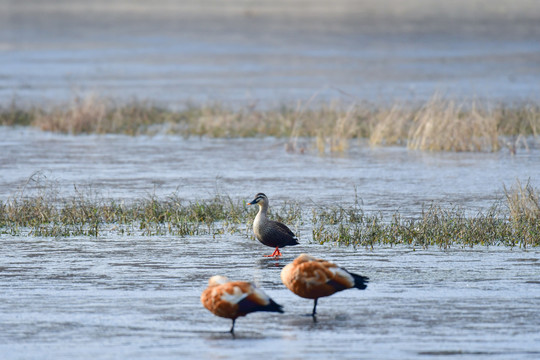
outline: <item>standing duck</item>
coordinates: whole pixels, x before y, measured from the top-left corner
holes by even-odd
[[[259,211],[254,220],[253,225],[253,230],[256,237],[262,244],[275,248],[274,252],[270,255],[263,255],[266,257],[280,257],[282,254],[279,249],[280,247],[291,246],[299,244],[295,234],[285,225],[279,222],[270,220],[267,217],[267,213],[269,205],[269,201],[267,197],[264,193],[258,193],[252,201],[248,205],[259,204]]]
[[[234,335],[234,330],[235,322],[238,317],[246,315],[253,312],[259,311],[276,312],[283,313],[282,306],[273,301],[269,296],[252,284],[248,282],[238,281],[230,281],[227,277],[217,275],[210,278],[208,284],[208,288],[204,290],[201,296],[201,301],[204,306],[215,315],[226,318],[232,319],[232,325],[230,332]]]
[[[301,254],[291,263],[285,266],[281,272],[281,278],[286,287],[298,296],[310,299],[314,299],[314,305],[312,315],[315,320],[317,302],[319,297],[325,297],[346,289],[355,288],[362,290],[366,289],[369,278],[359,275],[351,273],[344,269],[330,262],[320,259],[315,258],[307,254]]]

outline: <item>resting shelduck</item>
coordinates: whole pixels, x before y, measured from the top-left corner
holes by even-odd
[[[317,302],[318,298],[329,296],[335,293],[346,289],[355,288],[362,290],[366,288],[370,278],[351,273],[344,269],[330,262],[321,259],[317,259],[307,254],[301,254],[291,263],[285,266],[281,272],[281,278],[286,287],[298,296],[310,299],[314,299],[314,305],[312,315],[315,319]]]
[[[204,290],[201,296],[201,301],[204,306],[215,315],[226,318],[232,319],[232,325],[230,332],[234,334],[234,326],[237,318],[258,311],[276,312],[283,313],[282,306],[276,303],[260,289],[248,282],[240,281],[230,281],[227,277],[216,275],[209,279],[208,288]]]

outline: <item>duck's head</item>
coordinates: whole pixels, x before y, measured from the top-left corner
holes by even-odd
[[[266,195],[263,193],[258,193],[255,197],[251,202],[247,203],[247,205],[251,205],[258,204],[261,206],[266,203],[268,203],[268,199]]]

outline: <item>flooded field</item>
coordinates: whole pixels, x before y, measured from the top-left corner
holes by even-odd
[[[300,246],[284,249],[285,258],[277,262],[261,257],[270,250],[244,234],[188,237],[150,237],[107,235],[96,237],[47,238],[1,235],[2,251],[0,258],[0,351],[6,359],[50,358],[54,359],[171,358],[240,359],[259,357],[276,359],[327,358],[359,359],[420,358],[511,358],[536,359],[540,354],[540,283],[540,252],[536,249],[482,248],[449,250],[376,247],[372,250],[321,246],[311,243],[310,229],[302,229]],[[126,200],[157,194],[164,195],[176,192],[185,199],[210,199],[218,192],[249,201],[257,191],[265,191],[273,205],[290,199],[304,201],[306,207],[354,203],[355,191],[367,211],[399,212],[411,216],[421,211],[422,203],[435,200],[443,204],[457,204],[472,209],[484,209],[502,195],[502,184],[530,178],[532,186],[539,187],[538,148],[512,156],[508,152],[463,154],[414,152],[401,148],[372,148],[355,145],[346,156],[336,158],[285,152],[283,141],[271,139],[184,139],[176,136],[132,137],[113,135],[70,136],[46,133],[26,128],[1,128],[0,175],[0,195],[4,200],[20,191],[31,193],[39,190],[29,177],[38,170],[40,179],[67,197],[74,194],[74,185],[81,191]],[[348,269],[372,278],[367,291],[349,290],[320,301],[317,324],[307,317],[313,302],[296,297],[280,283],[279,269],[303,251],[335,261]],[[257,282],[286,309],[283,315],[257,313],[238,320],[236,340],[229,335],[230,321],[212,316],[198,301],[209,277],[216,274]]]

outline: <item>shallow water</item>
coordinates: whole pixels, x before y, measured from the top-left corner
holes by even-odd
[[[176,193],[182,198],[190,200],[210,199],[216,194],[227,195],[248,201],[258,192],[265,192],[273,204],[289,200],[301,201],[308,207],[318,205],[351,205],[357,199],[367,211],[379,211],[391,213],[397,210],[404,215],[417,214],[434,200],[444,206],[458,205],[471,210],[486,209],[503,196],[503,185],[510,187],[518,178],[524,185],[529,178],[532,186],[540,187],[539,149],[521,150],[514,157],[504,150],[497,153],[436,153],[409,151],[402,147],[386,148],[372,148],[354,143],[348,154],[341,157],[319,156],[315,150],[302,154],[285,152],[285,141],[273,139],[185,139],[176,136],[134,137],[112,135],[70,136],[40,132],[32,129],[0,127],[0,165],[0,198],[4,200],[12,196],[36,194],[38,185],[52,188],[62,196],[73,196],[77,191],[89,196],[95,195],[119,199],[139,199],[154,194],[161,197]],[[38,184],[28,179],[37,172]]]
[[[327,358],[357,359],[424,358],[465,358],[536,359],[540,354],[540,252],[491,248],[413,251],[409,248],[377,248],[373,251],[333,248],[304,243],[297,247],[284,249],[284,260],[262,259],[261,254],[272,250],[242,236],[226,235],[217,239],[202,236],[185,238],[163,237],[114,237],[54,239],[3,237],[0,273],[0,351],[6,359],[48,358],[55,359],[127,358],[154,359],[189,358],[214,359],[246,359],[256,357],[272,359]],[[279,276],[280,268],[301,252],[309,252],[336,262],[354,272],[369,276],[371,281],[366,291],[348,290],[319,301],[317,323],[306,315],[311,311],[312,301],[296,297],[282,285]],[[215,317],[201,306],[199,298],[208,278],[215,274],[223,274],[235,279],[255,281],[276,301],[284,305],[286,314],[256,313],[237,320],[235,340],[228,332],[230,320]]]
[[[315,358],[319,359],[462,358],[537,359],[540,355],[540,250],[489,248],[415,250],[405,247],[365,249],[333,248],[310,243],[310,229],[300,229],[301,246],[284,249],[285,258],[277,262],[260,256],[272,250],[243,234],[178,238],[105,235],[98,237],[47,238],[0,235],[0,352],[5,359],[49,358],[54,359],[180,358],[227,359],[261,358],[282,359]],[[259,191],[265,191],[274,205],[287,200],[304,200],[307,207],[354,203],[355,186],[360,200],[367,211],[396,211],[409,216],[421,211],[421,203],[436,200],[442,203],[484,209],[501,196],[502,184],[512,184],[517,177],[539,187],[538,148],[512,156],[504,151],[494,154],[446,154],[411,152],[403,148],[371,148],[355,145],[346,156],[336,158],[285,152],[283,141],[271,139],[183,139],[179,137],[69,136],[18,128],[0,128],[0,198],[4,201],[19,194],[35,194],[41,184],[65,197],[80,193],[130,200],[154,194],[164,197],[174,191],[186,199],[212,198],[217,192],[248,201]],[[279,270],[302,251],[321,256],[372,279],[367,291],[350,290],[319,301],[317,324],[304,314],[311,312],[312,302],[294,296],[280,283]],[[255,281],[286,309],[286,314],[252,314],[237,321],[237,336],[233,340],[228,332],[230,321],[212,316],[198,301],[210,275],[223,274],[235,279]],[[37,184],[27,179],[38,170]]]

